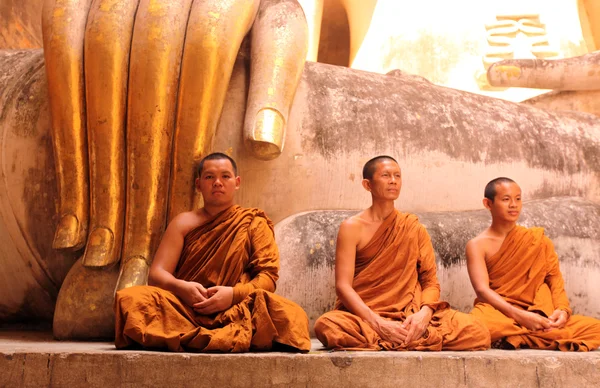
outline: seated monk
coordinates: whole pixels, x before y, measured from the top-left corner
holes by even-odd
[[[234,204],[234,194],[241,186],[235,162],[225,154],[215,153],[207,156],[199,163],[196,187],[203,195],[204,207],[198,210],[181,213],[170,222],[157,251],[149,273],[149,286],[135,286],[118,291],[115,299],[116,329],[115,344],[117,348],[139,347],[175,351],[209,351],[236,352],[270,350],[310,351],[310,340],[306,313],[296,304],[273,293],[279,270],[279,254],[274,238],[273,225],[262,210],[242,208]]]
[[[521,211],[521,189],[512,179],[501,177],[490,181],[485,188],[483,204],[492,214],[492,225],[468,243],[466,249],[469,276],[477,296],[472,314],[480,318],[488,326],[494,347],[509,349],[525,348],[540,349],[559,349],[563,351],[588,351],[600,347],[600,320],[572,314],[559,267],[558,257],[550,240],[539,227],[526,228],[516,224]]]
[[[327,312],[315,322],[315,331],[318,338],[327,349],[380,350],[484,350],[490,348],[490,337],[485,325],[473,316],[450,309],[448,303],[439,300],[440,288],[436,273],[435,255],[430,238],[424,226],[419,223],[415,215],[399,212],[394,207],[394,202],[399,196],[402,182],[400,167],[394,159],[388,156],[379,156],[367,162],[363,169],[363,187],[372,195],[372,206],[341,223],[337,239],[335,273],[337,298],[334,311]]]

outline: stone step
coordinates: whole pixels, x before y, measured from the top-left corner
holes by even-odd
[[[322,350],[319,342],[313,339],[313,349],[309,354],[272,353],[218,354],[172,353],[149,351],[117,351],[111,342],[58,342],[47,332],[1,331],[0,336],[0,387],[260,387],[399,387],[403,386],[432,387],[597,387],[600,381],[600,351],[585,353],[566,353],[554,351],[524,350],[513,351],[493,350],[478,352],[327,352]]]

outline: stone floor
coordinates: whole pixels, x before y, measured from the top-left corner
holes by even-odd
[[[405,385],[418,387],[600,387],[600,351],[588,353],[569,353],[528,350],[511,351],[493,350],[481,352],[327,352],[320,349],[320,343],[314,339],[312,352],[306,354],[272,353],[221,354],[170,353],[145,351],[117,351],[111,342],[55,342],[49,332],[0,331],[0,387],[246,387],[397,387]]]

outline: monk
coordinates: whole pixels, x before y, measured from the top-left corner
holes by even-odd
[[[526,228],[516,224],[522,208],[521,189],[512,179],[501,177],[489,182],[485,188],[483,204],[491,213],[492,225],[467,243],[466,250],[469,276],[477,296],[472,314],[480,318],[488,327],[494,347],[506,349],[528,348],[535,349],[558,349],[564,351],[589,351],[600,347],[600,320],[578,315],[572,315],[559,265],[558,257],[550,240],[539,227]]]
[[[175,351],[220,352],[235,352],[277,350],[310,351],[310,340],[306,313],[296,304],[273,293],[279,270],[279,253],[275,242],[272,222],[262,210],[243,208],[234,204],[234,195],[241,185],[235,161],[225,154],[215,153],[207,156],[200,162],[195,183],[204,200],[204,207],[198,210],[181,213],[170,222],[161,241],[149,272],[149,286],[135,286],[118,291],[115,299],[116,331],[115,344],[117,348],[139,347]]]
[[[450,309],[448,303],[439,300],[440,288],[436,273],[435,256],[430,238],[425,228],[415,215],[403,213],[395,209],[394,202],[399,196],[402,184],[401,170],[397,162],[390,156],[378,156],[367,162],[363,169],[363,187],[372,194],[372,206],[341,223],[337,239],[335,273],[337,298],[334,310],[323,314],[315,324],[316,335],[326,348],[338,350],[346,349],[359,350],[484,350],[490,348],[490,335],[485,325],[473,316]]]

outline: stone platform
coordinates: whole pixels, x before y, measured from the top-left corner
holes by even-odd
[[[111,342],[57,342],[46,332],[0,331],[0,387],[251,387],[399,387],[404,386],[429,387],[597,387],[600,383],[600,351],[588,353],[566,353],[550,351],[521,350],[517,351],[492,350],[480,352],[328,352],[321,350],[320,342],[313,340],[313,351],[307,354],[274,353],[218,354],[169,353],[145,351],[117,351]]]

